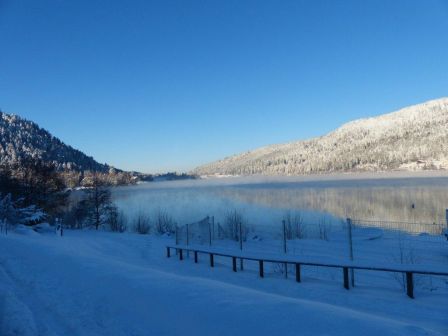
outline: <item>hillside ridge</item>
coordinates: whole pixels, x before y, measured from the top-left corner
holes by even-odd
[[[276,175],[302,175],[341,172],[405,170],[407,171],[448,169],[448,96],[407,107],[382,115],[354,120],[344,124],[325,135],[309,139],[265,146],[204,165],[192,170],[196,175],[251,175],[255,174]]]

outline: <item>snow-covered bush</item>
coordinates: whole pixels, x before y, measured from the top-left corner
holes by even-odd
[[[3,197],[1,193],[0,196],[0,218],[2,221],[6,221],[10,223],[14,223],[17,221],[18,217],[18,212],[15,206],[15,204],[12,200],[11,194],[8,194],[4,196]]]
[[[22,199],[13,202],[11,194],[4,195],[0,194],[0,219],[7,222],[11,224],[20,224],[31,225],[39,223],[43,221],[47,216],[45,212],[40,208],[35,205],[30,205],[26,207],[22,207]]]
[[[37,224],[41,222],[47,218],[47,216],[45,212],[40,208],[34,205],[27,206],[29,207],[19,209],[19,216],[21,223],[28,225],[32,225]]]

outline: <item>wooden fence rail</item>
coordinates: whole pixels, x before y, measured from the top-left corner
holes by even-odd
[[[392,272],[405,274],[406,278],[406,290],[407,294],[410,298],[414,298],[414,287],[413,274],[441,276],[448,276],[448,272],[441,272],[429,270],[425,270],[420,268],[410,268],[404,265],[399,267],[379,267],[356,264],[352,262],[344,264],[338,263],[325,263],[306,260],[300,260],[297,258],[267,258],[244,255],[241,253],[230,254],[210,249],[201,249],[175,245],[166,245],[166,254],[168,258],[171,256],[171,248],[178,252],[179,260],[183,260],[183,251],[194,252],[194,262],[198,263],[198,253],[209,254],[210,267],[214,267],[214,257],[217,256],[232,258],[232,270],[237,273],[237,259],[243,260],[258,261],[259,267],[259,277],[264,278],[264,263],[279,263],[287,265],[290,264],[295,265],[296,273],[296,281],[301,283],[301,266],[315,266],[333,268],[338,268],[342,269],[343,281],[343,287],[348,290],[350,288],[349,275],[349,270],[365,270],[383,272]]]

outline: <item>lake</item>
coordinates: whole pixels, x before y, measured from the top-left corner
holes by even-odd
[[[370,220],[382,220],[396,222],[397,228],[406,223],[445,223],[445,210],[448,206],[448,177],[440,173],[436,174],[430,173],[411,174],[398,173],[394,174],[366,174],[308,177],[256,177],[191,180],[144,183],[136,186],[118,187],[113,190],[113,199],[120,209],[131,219],[140,211],[152,215],[160,209],[169,213],[179,225],[197,221],[206,216],[214,216],[216,222],[221,222],[228,211],[236,210],[243,214],[246,221],[252,225],[281,225],[282,218],[287,212],[299,213],[305,223],[316,223],[323,219],[331,223],[338,223],[348,217],[355,219]],[[416,232],[426,232],[426,225],[412,226]]]

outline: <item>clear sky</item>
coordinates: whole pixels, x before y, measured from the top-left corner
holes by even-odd
[[[183,171],[213,160],[268,144],[285,142],[321,135],[352,119],[386,113],[405,106],[448,95],[448,0],[323,1],[165,0],[156,1],[70,0],[0,0],[0,108],[5,112],[14,113],[34,121],[68,144],[118,168],[152,172],[174,170]]]

